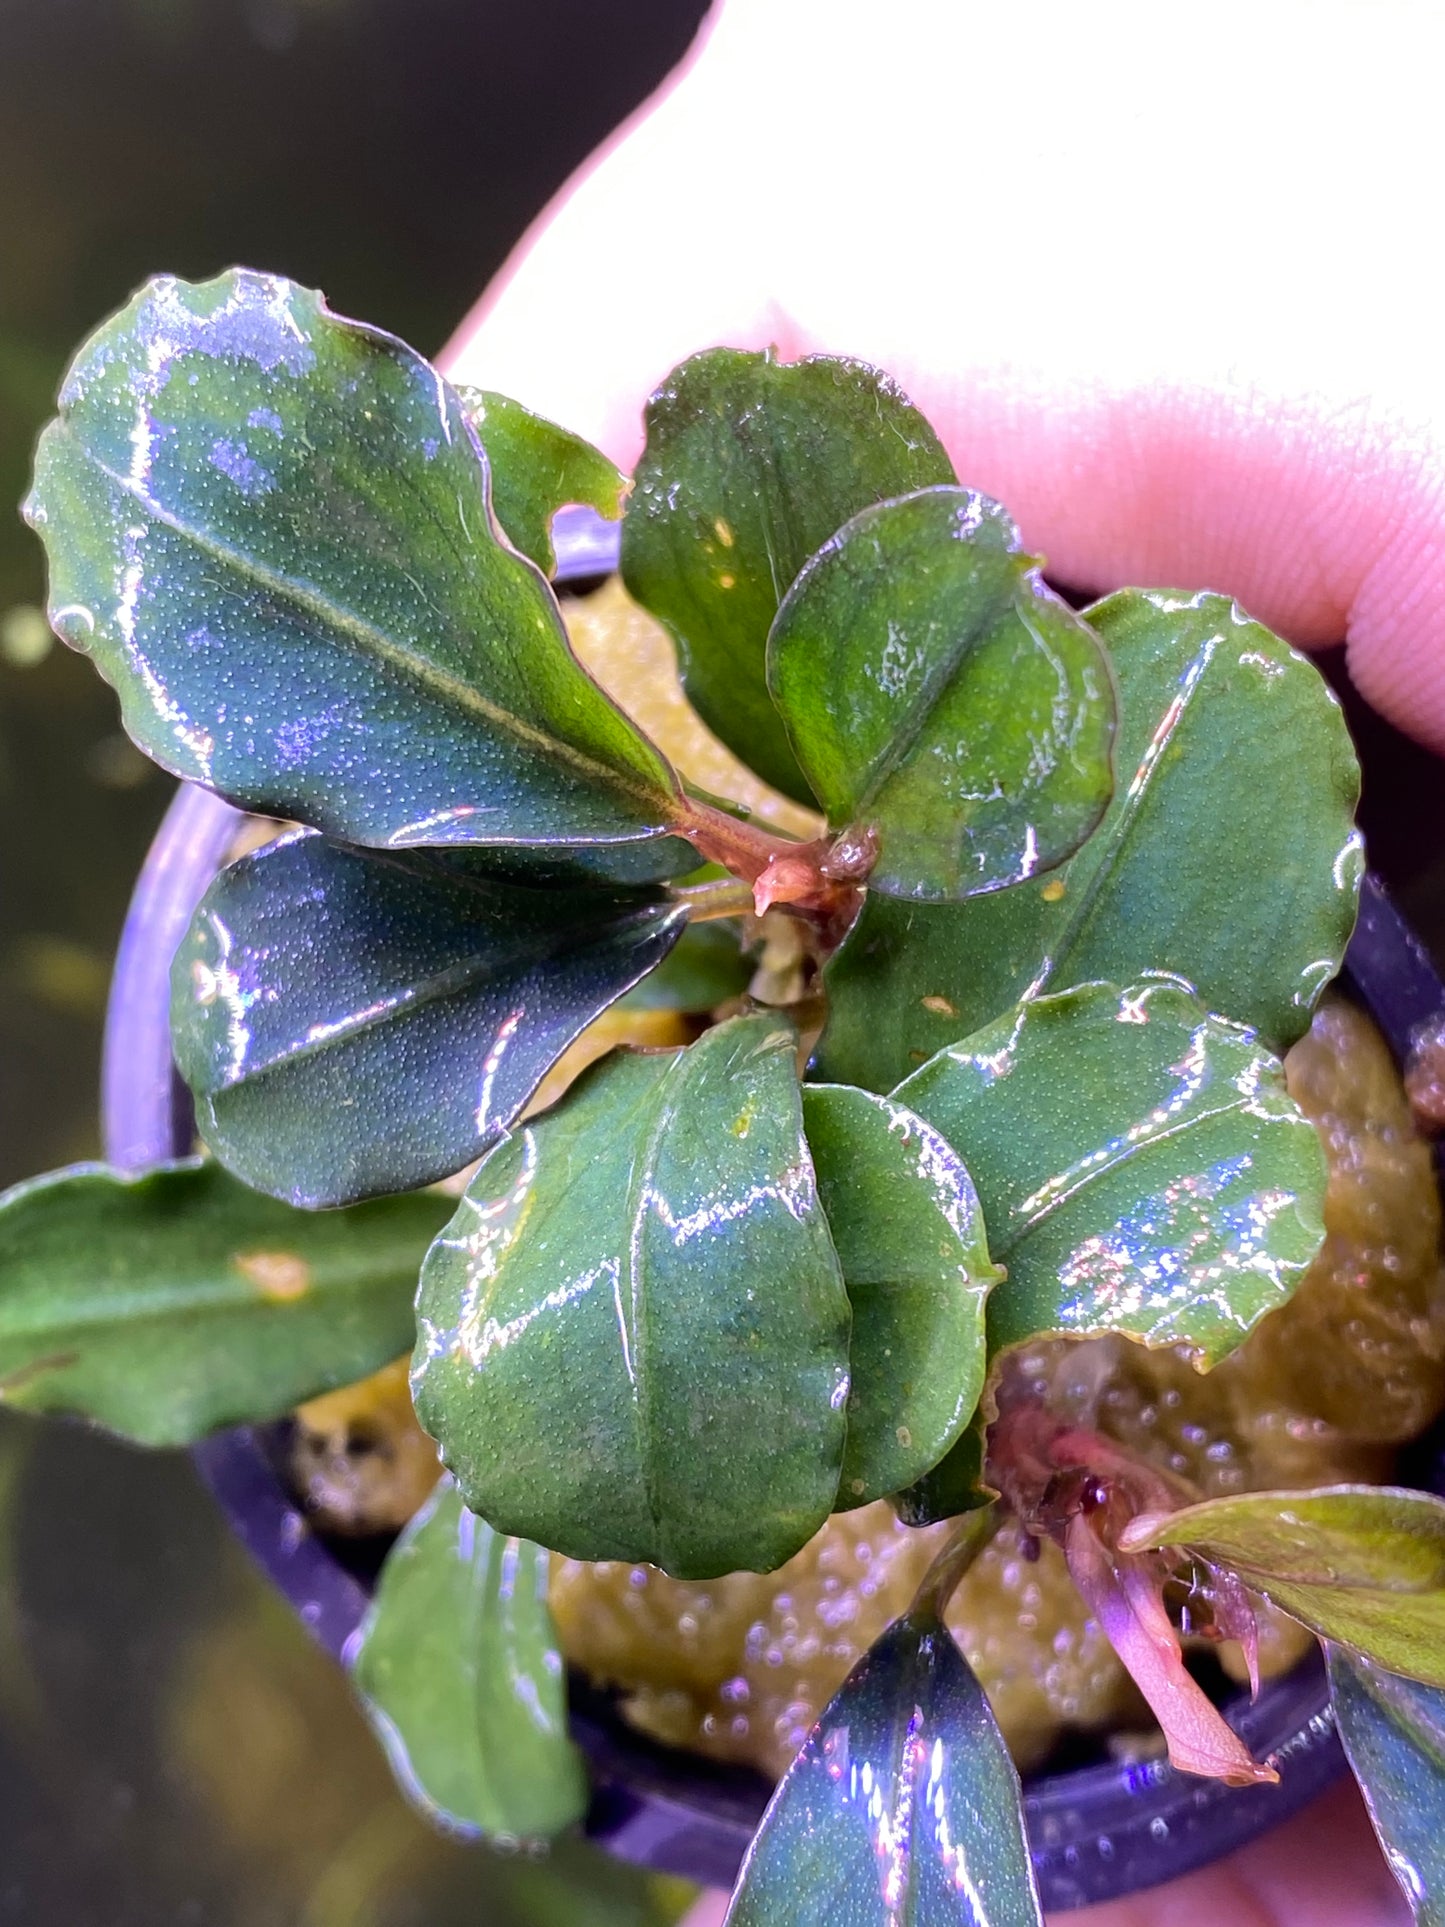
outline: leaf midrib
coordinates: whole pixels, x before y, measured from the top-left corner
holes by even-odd
[[[1123,1147],[1113,1156],[1081,1173],[1076,1181],[1050,1199],[1046,1206],[1022,1219],[1016,1210],[1010,1213],[1008,1227],[998,1241],[990,1245],[991,1255],[1006,1255],[1057,1211],[1084,1193],[1096,1182],[1122,1168],[1137,1156],[1185,1135],[1193,1129],[1232,1112],[1250,1109],[1250,1101],[1237,1095],[1231,1099],[1195,1112]]]
[[[1080,941],[1105,887],[1122,863],[1125,848],[1140,820],[1164,761],[1186,719],[1210,669],[1221,638],[1217,635],[1207,638],[1192,655],[1183,673],[1188,679],[1175,716],[1163,737],[1156,730],[1122,797],[1114,826],[1109,830],[1082,891],[1061,924],[1061,930],[1027,992],[1030,997],[1041,994],[1053,982]]]
[[[650,815],[665,806],[670,823],[673,798],[666,788],[651,789],[624,766],[601,762],[496,703],[463,678],[399,644],[375,626],[297,579],[270,568],[206,530],[180,519],[136,483],[104,462],[80,435],[68,417],[58,424],[80,455],[122,493],[130,497],[158,523],[282,604],[290,603],[310,619],[341,633],[363,654],[372,657],[440,703],[478,717],[531,750],[645,806]],[[571,654],[559,624],[556,639],[565,653]],[[619,725],[636,733],[630,721],[617,711]],[[587,673],[574,663],[585,682]]]
[[[352,1044],[372,1030],[463,993],[479,978],[497,978],[521,965],[532,968],[601,946],[594,932],[579,924],[569,927],[540,948],[519,942],[498,952],[473,952],[405,987],[381,1008],[371,1007],[347,1019],[336,1020],[323,1037],[301,1039],[259,1059],[249,1060],[240,1074],[204,1090],[205,1095],[219,1095],[277,1070],[303,1063],[334,1048]],[[660,903],[635,910],[608,927],[606,936],[628,936],[636,924],[638,944],[670,921],[685,920],[685,909]],[[629,987],[625,982],[615,994],[624,995]]]
[[[487,1522],[477,1515],[473,1530],[482,1543],[474,1546],[466,1580],[465,1645],[458,1657],[467,1668],[473,1739],[468,1777],[472,1783],[478,1812],[498,1804],[488,1773],[486,1690],[483,1659],[489,1618],[496,1601],[503,1542]]]
[[[1018,607],[1021,576],[1028,574],[1028,559],[1016,551],[1004,551],[1007,561],[1015,565],[1002,592],[994,596],[926,678],[882,751],[871,766],[849,810],[860,817],[868,811],[904,760],[913,752],[929,721],[966,659],[993,635],[1002,620]]]
[[[354,1273],[329,1273],[302,1250],[296,1253],[310,1273],[306,1291],[293,1299],[270,1298],[240,1274],[235,1285],[219,1266],[209,1279],[175,1289],[162,1282],[139,1288],[109,1284],[90,1287],[96,1294],[95,1309],[81,1309],[59,1325],[53,1313],[34,1322],[12,1322],[0,1311],[0,1348],[52,1336],[58,1339],[113,1330],[122,1335],[142,1330],[156,1322],[223,1314],[300,1312],[341,1295],[358,1300],[380,1290],[398,1286],[395,1272],[384,1276],[382,1266],[374,1261],[359,1284]],[[236,1255],[243,1255],[247,1241],[238,1238]]]
[[[627,1228],[625,1302],[631,1317],[627,1336],[633,1365],[629,1385],[639,1463],[657,1563],[666,1568],[668,1560],[664,1529],[665,1514],[655,1453],[650,1361],[652,1337],[644,1230],[647,1208],[661,1146],[675,1114],[669,1091],[674,1082],[685,1082],[689,1074],[688,1052],[679,1051],[665,1066],[649,1099],[656,1112],[639,1157],[634,1158],[629,1171],[624,1222]]]
[[[914,1847],[921,1790],[911,1769],[910,1725],[913,1709],[925,1724],[933,1695],[933,1669],[926,1651],[928,1629],[909,1620],[904,1621],[912,1640],[908,1671],[908,1715],[901,1721],[895,1718],[890,1722],[892,1782],[891,1808],[894,1839],[899,1837],[898,1823],[907,1809],[908,1836],[902,1847],[906,1868],[906,1888],[898,1908],[889,1910],[888,1927],[912,1927],[916,1920],[917,1884],[917,1856]]]

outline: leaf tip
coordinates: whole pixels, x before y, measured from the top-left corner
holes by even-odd
[[[1118,1533],[1117,1546],[1120,1553],[1133,1553],[1153,1549],[1160,1543],[1161,1532],[1166,1529],[1171,1514],[1159,1510],[1136,1514]]]

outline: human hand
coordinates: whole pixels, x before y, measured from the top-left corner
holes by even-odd
[[[1445,358],[1439,351],[1442,154],[1436,133],[1445,15],[1431,5],[1302,0],[1172,7],[1031,0],[995,7],[945,0],[730,0],[691,66],[574,180],[532,230],[451,347],[451,366],[591,436],[627,465],[640,447],[640,402],[676,359],[712,343],[854,353],[890,370],[939,429],[965,482],[1003,499],[1059,581],[1100,591],[1128,582],[1228,589],[1255,615],[1303,646],[1348,638],[1355,681],[1391,720],[1445,751]]]
[[[729,0],[688,67],[591,162],[538,221],[449,348],[445,365],[589,435],[626,467],[641,448],[641,402],[676,360],[712,344],[853,353],[890,370],[938,428],[964,481],[1002,499],[1059,581],[1099,593],[1128,582],[1231,590],[1249,611],[1304,647],[1347,639],[1356,683],[1392,721],[1445,751],[1445,358],[1439,353],[1441,156],[1435,130],[1445,17],[1428,5],[1220,0],[1206,8],[1020,0],[995,8],[946,0]],[[1148,1894],[1070,1917],[1083,1927],[1389,1927],[1409,1920],[1352,1790],[1342,1791],[1228,1861]],[[701,1902],[688,1927],[715,1927],[725,1902]]]
[[[1289,1822],[1224,1861],[1173,1882],[1114,1903],[1051,1917],[1054,1927],[1409,1927],[1410,1911],[1378,1853],[1358,1794],[1352,1784],[1336,1789]],[[709,1892],[689,1912],[679,1927],[722,1927],[728,1896]]]

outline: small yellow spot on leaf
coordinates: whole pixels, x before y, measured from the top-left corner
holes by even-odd
[[[927,995],[921,1000],[924,1008],[937,1015],[949,1018],[957,1017],[957,1009],[948,999],[940,995]]]
[[[721,589],[729,589],[735,585],[735,577],[730,573],[721,573],[718,578],[718,584]]]
[[[756,1115],[756,1105],[750,1098],[731,1126],[732,1135],[740,1139],[746,1138]]]
[[[715,522],[714,527],[719,540],[724,547],[730,549],[734,544],[734,534],[729,525],[724,519],[718,518]]]
[[[236,1267],[256,1288],[263,1298],[273,1302],[290,1302],[305,1296],[310,1287],[311,1277],[310,1266],[298,1255],[289,1251],[261,1251],[237,1254],[233,1262]]]
[[[1046,902],[1052,903],[1060,901],[1066,895],[1066,885],[1062,878],[1055,877],[1046,882],[1042,887],[1041,893],[1042,899]]]
[[[911,1433],[908,1427],[900,1426],[895,1429],[898,1443],[902,1448],[907,1449],[912,1445]]]

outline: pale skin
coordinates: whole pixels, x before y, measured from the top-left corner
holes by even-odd
[[[641,448],[641,402],[677,359],[712,343],[856,354],[893,372],[942,433],[962,480],[1004,500],[1058,581],[1097,592],[1126,583],[1222,589],[1301,647],[1345,640],[1358,686],[1395,723],[1445,753],[1445,367],[1439,210],[1445,202],[1437,85],[1445,64],[1445,11],[1432,0],[1210,0],[1210,5],[1104,0],[730,0],[713,13],[689,63],[595,156],[534,225],[449,348],[445,365],[589,435],[626,467]],[[1223,1865],[1134,1899],[1069,1917],[1084,1927],[1392,1927],[1409,1919],[1353,1794],[1342,1792]],[[688,1927],[716,1927],[723,1902],[707,1898]]]

